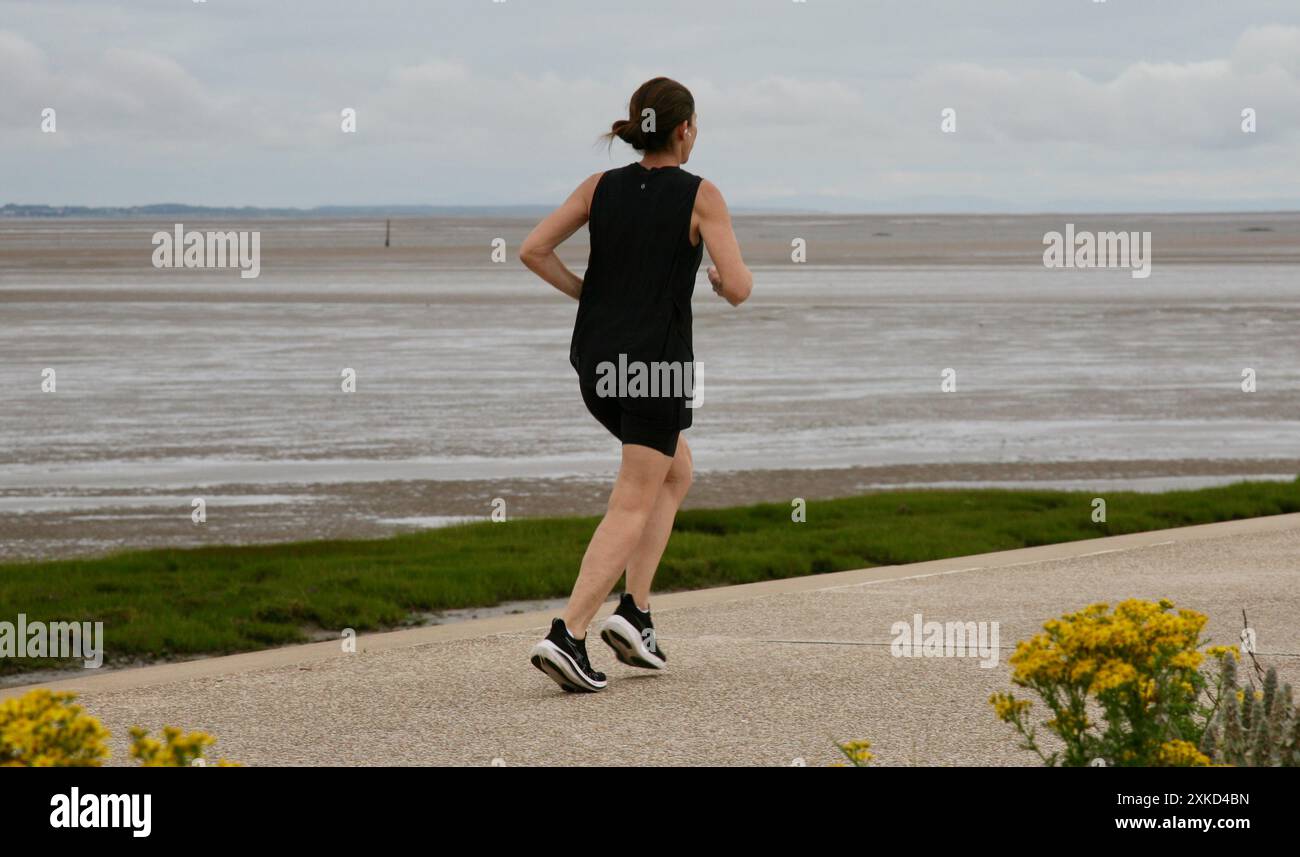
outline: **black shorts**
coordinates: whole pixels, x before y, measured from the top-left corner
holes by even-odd
[[[580,383],[583,400],[590,413],[612,434],[622,443],[650,447],[669,457],[674,457],[680,432],[679,425],[677,400],[624,399],[599,396],[594,387]]]

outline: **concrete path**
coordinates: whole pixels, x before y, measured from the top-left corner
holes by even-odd
[[[825,765],[838,759],[832,741],[863,737],[873,742],[880,765],[1008,765],[1033,763],[986,704],[990,693],[1010,687],[1007,661],[1016,641],[1037,632],[1044,620],[1098,601],[1165,597],[1210,615],[1209,634],[1216,642],[1236,643],[1244,607],[1257,634],[1261,661],[1277,665],[1285,680],[1300,685],[1300,515],[1287,515],[893,567],[869,569],[656,597],[652,605],[671,671],[657,675],[621,666],[594,635],[589,644],[596,666],[610,676],[610,688],[600,695],[565,695],[526,662],[551,615],[535,613],[365,636],[354,655],[332,642],[118,672],[88,673],[44,686],[79,690],[85,705],[114,732],[114,758],[122,762],[128,725],[196,727],[217,734],[219,754],[253,765],[490,765],[700,764]],[[998,622],[1002,655],[994,668],[981,668],[978,658],[895,658],[890,654],[891,626],[920,612],[926,621]],[[0,699],[25,691],[10,687]]]

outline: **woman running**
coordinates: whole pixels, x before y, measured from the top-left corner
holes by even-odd
[[[584,643],[588,626],[622,574],[626,573],[625,591],[615,612],[598,630],[619,661],[639,668],[664,669],[668,657],[655,638],[649,602],[652,581],[692,477],[692,454],[680,432],[691,425],[689,379],[696,378],[691,328],[691,297],[705,246],[714,264],[707,272],[714,291],[735,307],[749,297],[753,277],[743,262],[725,201],[715,185],[683,170],[698,134],[693,96],[682,84],[660,76],[641,85],[630,99],[628,118],[615,121],[606,139],[620,138],[644,154],[639,163],[592,175],[530,233],[519,251],[524,264],[545,281],[579,302],[570,352],[585,406],[622,444],[621,466],[605,513],[588,546],[566,610],[531,653],[531,662],[568,692],[596,692],[607,686],[606,676],[591,666]],[[590,233],[590,258],[583,278],[569,270],[554,251],[585,223]],[[614,374],[634,375],[637,366],[663,370],[685,382],[647,386]]]

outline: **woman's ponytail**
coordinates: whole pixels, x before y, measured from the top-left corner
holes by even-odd
[[[694,100],[689,90],[680,83],[665,77],[658,77],[644,83],[634,93],[629,103],[628,118],[616,120],[604,137],[610,144],[617,137],[639,151],[652,152],[666,148],[671,141],[672,131],[683,122],[690,122],[695,114]],[[654,130],[646,130],[648,125]]]

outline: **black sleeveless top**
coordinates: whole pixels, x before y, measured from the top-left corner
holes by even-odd
[[[589,214],[590,254],[581,292],[569,358],[584,386],[596,385],[596,367],[605,360],[617,364],[620,354],[627,354],[627,362],[693,361],[691,300],[704,246],[690,244],[690,225],[700,178],[677,167],[647,168],[635,163],[603,173],[594,192]],[[690,425],[690,410],[680,406],[678,413],[683,428]]]

